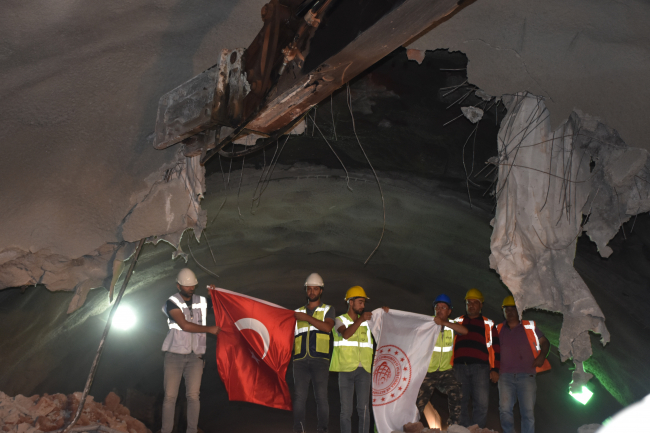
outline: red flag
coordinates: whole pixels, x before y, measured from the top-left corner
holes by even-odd
[[[216,323],[223,330],[218,334],[216,355],[219,374],[227,390],[230,401],[244,401],[281,409],[292,410],[291,397],[285,378],[293,347],[295,323],[294,311],[279,306],[259,299],[222,289],[211,289],[211,294],[215,313]]]

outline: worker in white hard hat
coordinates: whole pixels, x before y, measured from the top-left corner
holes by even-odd
[[[304,284],[306,298],[306,304],[295,310],[296,321],[293,360],[293,370],[295,389],[293,405],[293,432],[305,432],[305,417],[309,386],[311,380],[317,407],[317,433],[324,433],[328,431],[329,412],[328,397],[328,384],[330,357],[331,353],[330,349],[331,333],[336,315],[334,307],[323,303],[321,299],[324,288],[324,281],[318,273],[312,273],[307,278]]]
[[[196,433],[200,409],[199,394],[204,364],[203,357],[206,351],[206,333],[217,335],[220,330],[219,326],[206,326],[208,305],[205,297],[194,294],[198,282],[194,273],[189,268],[184,268],[178,273],[176,282],[178,292],[170,297],[162,308],[163,313],[167,316],[169,331],[163,343],[162,349],[165,353],[164,362],[164,396],[162,414],[162,426],[161,433],[171,433],[174,426],[174,417],[176,401],[181,379],[185,379],[187,403],[187,433]]]
[[[330,371],[339,372],[339,388],[341,404],[340,423],[340,433],[351,433],[351,421],[353,409],[353,399],[356,391],[356,403],[358,418],[359,433],[368,433],[370,424],[370,396],[373,349],[373,340],[368,320],[372,319],[372,313],[365,310],[365,305],[368,298],[363,288],[359,286],[354,286],[346,291],[345,300],[348,305],[348,311],[335,319],[334,345],[330,367]],[[387,313],[389,307],[382,307]]]

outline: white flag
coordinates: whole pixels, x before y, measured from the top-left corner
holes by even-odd
[[[441,327],[433,322],[433,317],[391,309],[387,314],[382,309],[372,310],[372,319],[367,322],[378,343],[372,371],[372,402],[376,428],[379,433],[390,433],[395,430],[402,431],[403,426],[410,422],[416,422],[419,418],[416,404],[418,392],[426,374]]]

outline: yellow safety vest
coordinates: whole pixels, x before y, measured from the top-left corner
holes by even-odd
[[[297,321],[295,328],[294,351],[294,360],[302,359],[306,357],[321,358],[326,360],[330,360],[330,334],[321,331],[306,321]],[[326,314],[331,307],[325,304],[321,304],[314,312],[312,317],[323,322]],[[307,309],[303,306],[294,311],[306,313]]]
[[[356,332],[347,340],[335,329],[333,333],[334,339],[332,357],[330,367],[330,371],[343,372],[350,372],[356,370],[360,363],[369,374],[371,372],[373,351],[373,339],[367,322],[362,322]],[[347,327],[351,326],[354,322],[347,313],[338,317],[344,324]]]
[[[455,338],[455,334],[452,329],[443,327],[442,331],[439,335],[433,351],[430,363],[427,371],[428,373],[438,371],[446,371],[452,369],[453,361],[453,347]]]

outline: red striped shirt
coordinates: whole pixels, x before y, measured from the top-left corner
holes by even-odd
[[[481,314],[476,318],[472,319],[466,316],[461,324],[469,330],[468,334],[464,335],[457,335],[454,350],[454,365],[461,364],[489,364],[489,354],[486,343],[485,334],[485,319]],[[495,354],[494,369],[498,372],[500,365],[500,347],[499,338],[495,325],[492,328],[492,346]]]

